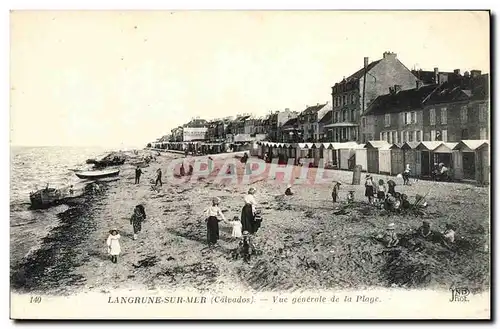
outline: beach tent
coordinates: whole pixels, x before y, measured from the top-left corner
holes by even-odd
[[[475,180],[481,184],[488,184],[490,175],[489,144],[489,140],[462,140],[453,148],[454,176],[455,179]]]
[[[406,164],[410,164],[411,175],[418,177],[421,175],[421,151],[416,149],[420,142],[406,142],[400,147],[403,152],[403,160],[404,168],[406,168]]]
[[[390,173],[390,146],[392,145],[385,141],[370,141],[366,143],[365,147],[367,150],[367,171],[370,173],[380,173],[380,163],[383,163],[382,169],[387,170],[388,167]],[[380,153],[379,151],[382,147],[384,151],[389,151],[389,152],[382,152],[383,155],[382,162],[380,158]]]
[[[403,151],[402,146],[402,144],[392,144],[390,147],[391,153],[390,151],[391,165],[391,175],[396,175],[403,172],[405,168]]]

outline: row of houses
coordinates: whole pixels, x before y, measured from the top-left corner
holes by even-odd
[[[170,136],[164,136],[162,140],[182,142],[201,140],[211,142],[246,142],[260,140],[285,143],[314,142],[350,142],[365,143],[369,141],[385,141],[389,143],[397,143],[431,141],[456,142],[463,140],[489,140],[489,106],[489,75],[477,70],[461,73],[459,69],[449,72],[441,72],[436,67],[432,71],[410,70],[397,58],[397,54],[388,51],[383,53],[382,58],[371,62],[366,56],[360,69],[339,81],[331,88],[331,101],[305,107],[304,111],[296,112],[289,109],[273,112],[264,117],[257,118],[249,114],[245,114],[208,121],[197,118],[182,126],[173,129]]]

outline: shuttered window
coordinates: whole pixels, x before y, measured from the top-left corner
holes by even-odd
[[[447,123],[447,109],[448,108],[444,107],[442,108],[441,109],[441,124],[446,125]]]
[[[448,141],[447,136],[447,130],[442,130],[442,140],[443,142],[447,142]]]
[[[462,106],[461,109],[461,123],[463,124],[467,123],[468,119],[468,110],[467,106]]]
[[[435,109],[431,109],[429,110],[430,116],[430,125],[435,125],[436,123],[436,114]]]

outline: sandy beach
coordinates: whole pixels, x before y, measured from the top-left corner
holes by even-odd
[[[449,289],[452,284],[466,286],[473,291],[482,291],[489,288],[489,254],[484,247],[489,244],[489,188],[460,183],[418,181],[409,186],[402,186],[402,180],[393,177],[398,183],[397,190],[407,194],[412,203],[416,194],[427,195],[428,206],[422,216],[391,214],[367,204],[363,185],[351,186],[352,172],[330,170],[324,171],[328,181],[337,180],[343,182],[337,207],[345,205],[347,190],[355,190],[355,203],[342,213],[335,214],[331,198],[331,184],[293,186],[294,196],[283,196],[287,183],[265,178],[270,168],[259,177],[252,178],[248,183],[222,184],[215,178],[225,159],[234,159],[234,154],[215,155],[214,173],[206,179],[192,179],[180,184],[169,183],[166,172],[172,160],[183,157],[179,154],[163,153],[145,168],[139,185],[134,184],[134,165],[129,161],[121,167],[120,180],[104,183],[102,195],[85,195],[60,216],[61,225],[53,229],[40,248],[12,270],[11,285],[15,291],[72,294],[84,292],[108,292],[114,289],[169,289],[192,288],[202,290],[243,289],[251,291],[291,291],[304,289],[388,287]],[[249,264],[231,258],[231,252],[239,243],[231,237],[231,227],[222,223],[219,244],[213,251],[207,248],[203,209],[209,205],[212,197],[219,196],[226,219],[240,216],[244,196],[251,185],[257,189],[256,197],[263,216],[262,226],[253,239],[260,254],[253,257]],[[384,233],[388,223],[395,223],[397,234],[407,234],[421,225],[423,219],[429,221],[433,230],[443,230],[445,223],[451,222],[457,226],[456,250],[450,250],[437,243],[425,242],[423,251],[415,251],[405,245],[391,251],[372,239],[375,234]],[[116,265],[110,261],[105,242],[110,230],[116,228],[121,234],[121,252]],[[130,218],[136,204],[144,204],[147,216],[138,240],[134,240]],[[163,187],[159,192],[152,191],[150,181],[158,168],[162,168],[165,177]],[[295,167],[292,177],[298,177],[303,168]],[[237,161],[240,180],[244,170],[243,165]],[[308,177],[315,177],[318,169],[309,169]],[[373,175],[375,179],[390,179],[386,176]]]

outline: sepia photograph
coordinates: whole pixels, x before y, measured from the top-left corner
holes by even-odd
[[[491,128],[490,11],[318,11],[86,10],[15,10],[10,12],[10,318],[21,319],[490,319],[491,260],[490,169]]]

